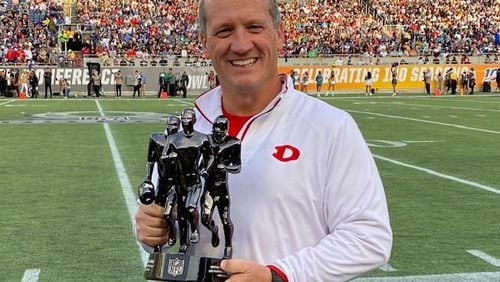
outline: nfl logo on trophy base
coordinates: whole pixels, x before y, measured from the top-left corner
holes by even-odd
[[[194,281],[217,282],[221,282],[228,278],[227,274],[220,269],[219,264],[221,260],[212,258],[182,255],[178,254],[155,253],[150,255],[145,272],[145,278],[149,280],[172,281]]]

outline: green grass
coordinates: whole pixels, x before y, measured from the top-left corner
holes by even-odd
[[[0,281],[20,281],[26,269],[41,268],[40,281],[142,281],[143,269],[137,246],[133,237],[130,219],[104,130],[102,121],[78,122],[78,117],[100,117],[95,100],[0,100],[0,206],[1,210],[0,255]],[[471,249],[477,249],[500,259],[500,195],[415,169],[428,169],[441,174],[500,189],[500,96],[448,97],[365,97],[346,95],[323,100],[351,113],[358,123],[366,139],[372,144],[371,150],[375,155],[404,163],[415,168],[406,167],[376,158],[386,191],[394,236],[394,244],[390,264],[397,272],[374,271],[367,276],[398,276],[500,271],[499,267],[491,265],[467,253]],[[134,191],[144,176],[149,133],[164,129],[163,120],[157,118],[141,122],[109,122],[110,128]],[[127,116],[137,112],[139,119],[151,111],[160,115],[177,113],[193,101],[180,99],[158,100],[154,99],[134,100],[103,99],[99,102],[106,116]],[[36,114],[72,112],[72,122],[43,122],[48,116]]]

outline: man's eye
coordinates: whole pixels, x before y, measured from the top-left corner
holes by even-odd
[[[252,32],[257,33],[262,31],[263,29],[263,27],[261,26],[251,26],[248,28],[250,32]]]
[[[219,37],[226,37],[230,35],[231,31],[230,29],[222,29],[218,31],[217,30],[216,36]]]

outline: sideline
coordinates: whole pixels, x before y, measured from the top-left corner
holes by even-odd
[[[377,103],[385,105],[410,106],[420,107],[429,108],[434,108],[449,109],[473,111],[494,112],[500,112],[500,109],[489,109],[479,108],[463,107],[449,106],[431,105],[415,104],[411,103],[399,102],[375,102]]]
[[[135,194],[133,194],[133,190],[128,176],[124,165],[109,126],[108,122],[103,122],[103,125],[110,149],[117,174],[122,190],[123,195],[129,214],[132,225],[135,225],[135,214],[137,210],[138,206]],[[138,242],[137,244],[143,265],[146,265],[149,255],[149,254],[144,251],[142,247]],[[104,112],[98,100],[96,98],[95,102],[99,111],[101,117],[104,118],[105,116]]]
[[[472,281],[478,282],[483,281],[500,281],[500,272],[478,272],[474,273],[457,273],[449,274],[427,275],[410,276],[394,277],[383,277],[363,278],[359,278],[352,281],[359,282],[388,282],[386,281],[395,282],[412,282],[416,281],[435,282],[457,282],[461,281],[465,282]]]
[[[390,162],[397,165],[402,166],[424,172],[428,174],[443,178],[457,182],[463,184],[470,186],[500,195],[500,189],[470,181],[456,177],[437,172],[433,170],[405,163],[395,160],[374,154],[373,153],[374,158]]]
[[[0,103],[0,107],[1,106],[11,103],[15,101],[18,101],[16,100],[10,100]]]
[[[500,131],[499,131],[477,128],[461,125],[445,123],[433,121],[417,119],[418,118],[412,118],[399,116],[389,115],[371,112],[346,109],[344,108],[345,111],[353,113],[365,114],[378,116],[383,117],[399,119],[407,120],[426,123],[434,124],[452,127],[463,129],[476,131],[483,132],[487,133],[500,134]]]

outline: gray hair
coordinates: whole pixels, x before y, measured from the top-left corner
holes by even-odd
[[[206,23],[207,19],[206,12],[206,1],[209,1],[207,0],[200,0],[199,2],[198,13],[198,29],[201,35],[206,35]],[[269,12],[270,15],[273,21],[273,24],[276,28],[280,26],[281,22],[281,14],[279,9],[278,0],[269,0],[270,7]]]

